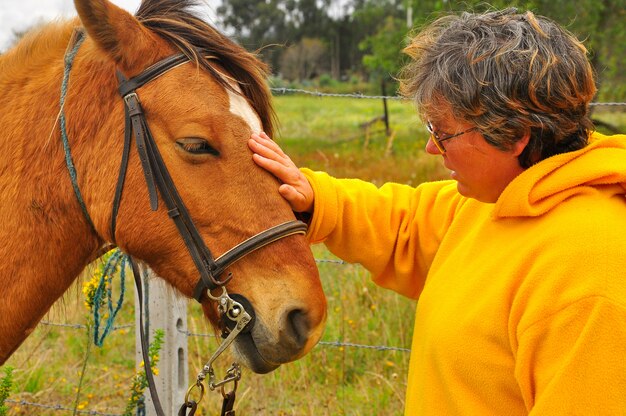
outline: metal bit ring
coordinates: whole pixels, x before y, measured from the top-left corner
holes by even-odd
[[[205,389],[204,385],[202,383],[198,382],[198,383],[193,384],[189,387],[187,391],[184,399],[186,403],[190,403],[189,398],[190,394],[194,388],[194,387],[198,387],[200,390],[200,396],[196,403],[200,403],[204,395]]]

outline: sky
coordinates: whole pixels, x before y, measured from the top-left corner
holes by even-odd
[[[22,31],[40,23],[60,18],[68,18],[76,15],[73,0],[0,0],[0,51],[6,50],[10,45],[14,38],[13,31]],[[115,4],[129,11],[134,13],[139,6],[142,0],[110,0]],[[202,12],[210,23],[214,15],[213,11],[219,3],[217,0],[205,0],[206,6],[203,6]]]

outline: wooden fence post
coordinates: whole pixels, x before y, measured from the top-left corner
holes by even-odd
[[[148,328],[151,343],[155,329],[162,329],[164,333],[163,345],[159,354],[158,373],[155,380],[160,401],[166,414],[176,415],[183,402],[189,383],[187,333],[187,300],[176,293],[164,280],[157,277],[152,270],[148,269],[148,273],[142,275],[145,314],[144,318],[145,324]],[[135,310],[136,326],[136,355],[137,369],[142,361],[141,344],[139,336],[140,325],[139,316],[140,311],[137,306]],[[156,416],[148,388],[145,392],[145,400],[146,416]],[[135,305],[138,305],[137,298],[135,293]]]

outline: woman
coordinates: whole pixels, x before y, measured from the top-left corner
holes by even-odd
[[[413,58],[403,72],[401,91],[413,101],[431,134],[425,150],[442,158],[453,180],[425,183],[416,188],[392,183],[379,187],[354,179],[335,179],[324,173],[298,169],[276,144],[263,134],[253,136],[249,143],[255,162],[282,180],[279,191],[295,211],[310,214],[309,237],[312,243],[324,242],[342,260],[364,264],[377,284],[418,300],[413,334],[405,415],[626,415],[626,135],[607,137],[594,132],[587,112],[596,89],[584,46],[575,37],[548,19],[527,12],[505,11],[442,17],[415,36],[405,51]]]

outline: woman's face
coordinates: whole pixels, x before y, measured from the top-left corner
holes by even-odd
[[[426,151],[432,155],[442,155],[445,167],[451,171],[451,178],[457,181],[457,188],[460,194],[487,203],[495,203],[508,184],[525,169],[520,166],[517,158],[528,142],[528,137],[521,138],[510,150],[501,150],[486,142],[479,130],[471,130],[474,126],[463,120],[456,120],[447,106],[442,106],[443,112],[431,120],[432,130],[438,137],[443,138],[460,133],[464,133],[442,142],[445,152],[441,152],[434,143],[432,136],[427,142]]]

